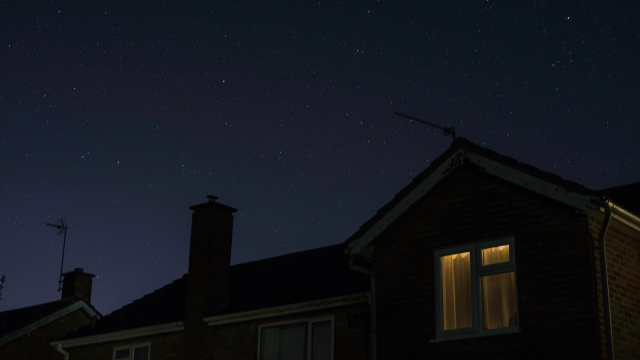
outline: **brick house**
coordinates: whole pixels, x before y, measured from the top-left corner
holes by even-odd
[[[640,218],[632,213],[640,210],[640,183],[599,191],[594,191],[476,145],[463,138],[457,138],[448,149],[344,243],[351,268],[371,277],[372,359],[613,359],[640,359]]]
[[[92,322],[92,318],[97,319],[101,317],[100,313],[91,305],[92,274],[85,273],[83,269],[77,267],[75,270],[64,274],[61,300],[28,307],[0,312],[0,359],[25,359],[56,358],[60,355],[50,346],[50,342],[68,334]]]
[[[346,359],[363,360],[371,358],[369,337],[369,277],[351,270],[341,244],[230,266],[234,208],[216,202],[216,196],[208,196],[209,201],[189,208],[193,211],[188,274],[104,317],[94,325],[79,330],[51,343],[66,360],[97,360],[128,359],[132,360],[189,359]]]

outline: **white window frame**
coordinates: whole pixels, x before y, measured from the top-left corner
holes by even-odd
[[[309,318],[302,318],[296,319],[263,324],[258,326],[258,330],[257,351],[256,359],[260,360],[260,355],[261,351],[260,347],[261,341],[262,328],[298,323],[307,322],[307,353],[306,360],[311,360],[312,340],[312,327],[313,323],[325,321],[329,320],[331,325],[331,360],[335,359],[334,358],[334,338],[335,334],[334,329],[335,324],[334,319],[334,315],[329,315],[325,316]]]
[[[507,333],[519,332],[519,313],[515,245],[515,236],[509,236],[460,245],[452,247],[438,249],[434,250],[436,313],[436,339],[430,341],[434,342],[463,338],[495,335]],[[472,327],[462,329],[444,330],[443,317],[442,290],[442,279],[440,257],[449,255],[456,254],[470,251],[471,290],[472,296]],[[506,328],[482,330],[482,317],[480,285],[481,276],[514,272],[514,281],[516,312],[516,326]],[[488,265],[482,267],[482,249],[509,244],[509,262]]]
[[[137,343],[125,345],[117,346],[113,347],[112,354],[112,360],[115,360],[116,352],[118,350],[128,349],[130,350],[130,360],[134,360],[131,357],[133,356],[135,348],[146,347],[148,347],[148,356],[146,360],[150,360],[151,349],[151,345],[150,341],[145,343]]]

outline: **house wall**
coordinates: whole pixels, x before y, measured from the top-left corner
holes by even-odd
[[[64,356],[57,352],[50,344],[50,342],[78,329],[80,327],[89,324],[91,320],[89,316],[82,310],[77,310],[58,319],[12,341],[9,342],[0,348],[0,359],[15,359],[19,360],[24,359],[57,359],[64,360]]]
[[[247,321],[238,323],[209,326],[205,348],[206,358],[235,360],[239,359],[256,360],[258,355],[258,329],[261,325],[284,321],[291,321],[333,315],[334,319],[334,360],[364,360],[369,359],[369,330],[366,326],[356,327],[350,326],[350,319],[356,317],[368,319],[368,304],[357,304],[337,308],[312,312]],[[183,348],[183,332],[177,332],[113,342],[89,345],[64,349],[70,353],[70,360],[111,360],[112,352],[114,347],[128,344],[151,343],[151,360],[171,360],[184,358]]]
[[[373,270],[376,283],[377,339],[378,359],[535,359],[552,358],[575,359],[595,359],[599,356],[597,321],[591,250],[586,216],[579,216],[573,211],[533,194],[504,183],[485,174],[465,168],[458,170],[393,224],[390,228],[374,245]],[[434,267],[434,253],[435,249],[511,235],[515,236],[517,296],[520,333],[435,342],[430,342],[436,335],[436,313]]]
[[[151,353],[151,359],[177,360],[184,359],[183,352],[183,337],[182,332],[168,333],[110,342],[67,348],[63,349],[69,353],[69,360],[112,360],[113,352],[113,347],[120,346],[150,343]]]
[[[609,289],[614,359],[640,359],[640,233],[612,219],[605,238]],[[594,264],[598,294],[598,303],[602,357],[606,359],[606,343],[604,323],[604,315],[600,269],[600,261],[598,240],[603,218],[602,214],[595,216],[589,216],[589,228],[594,244]]]

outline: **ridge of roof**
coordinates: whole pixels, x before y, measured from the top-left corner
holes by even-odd
[[[543,171],[534,166],[520,162],[513,158],[500,154],[493,150],[482,147],[463,137],[457,137],[446,151],[435,159],[427,168],[413,178],[409,184],[396,193],[392,199],[384,205],[353,234],[343,244],[343,248],[348,251],[350,244],[358,240],[367,232],[398,204],[410,193],[421,184],[457,152],[461,150],[470,152],[521,172],[545,181],[551,184],[564,188],[569,192],[573,192],[584,195],[597,197],[598,193],[585,187],[584,185],[564,179],[557,175],[552,173]]]

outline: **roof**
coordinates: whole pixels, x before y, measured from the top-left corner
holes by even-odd
[[[75,310],[82,308],[91,315],[101,316],[91,305],[86,304],[83,300],[76,298],[70,298],[17,309],[0,312],[0,345],[20,336],[27,332],[44,325]]]
[[[599,192],[608,197],[616,204],[621,206],[636,215],[640,215],[640,182],[619,186],[601,190]]]
[[[449,149],[430,164],[428,168],[414,178],[411,183],[399,192],[371,218],[360,227],[344,244],[351,254],[356,254],[360,253],[413,204],[425,195],[457,168],[468,165],[487,173],[580,210],[585,211],[596,209],[602,205],[600,201],[602,192],[591,190],[578,183],[566,180],[552,173],[546,172],[527,164],[522,163],[514,159],[477,145],[463,137],[458,137],[452,143]]]
[[[369,277],[348,268],[348,259],[342,249],[342,244],[329,246],[231,266],[230,271],[230,305],[220,313],[206,315],[220,315],[267,308],[360,293],[369,292]],[[188,273],[183,277],[103,317],[93,329],[86,327],[65,336],[63,340],[170,323],[184,320]]]

